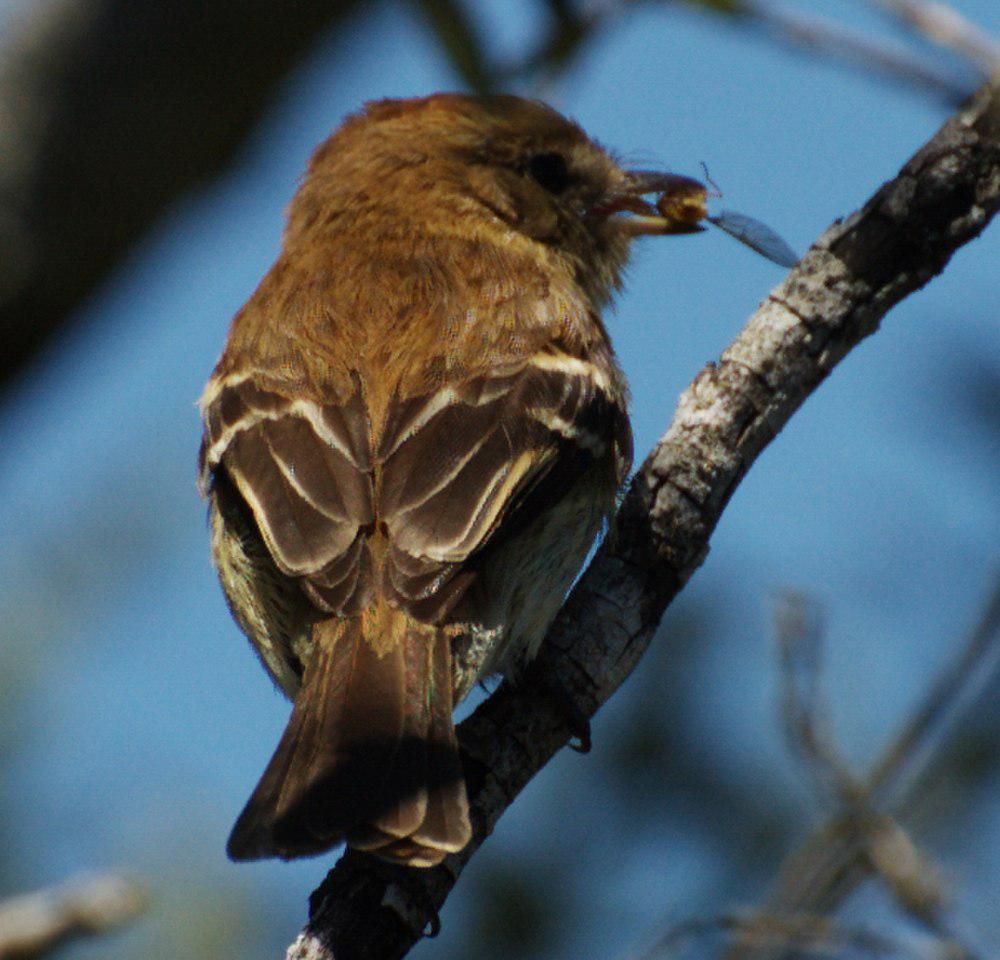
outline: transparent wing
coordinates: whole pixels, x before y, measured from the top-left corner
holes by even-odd
[[[709,222],[768,259],[786,268],[794,266],[800,258],[787,243],[769,227],[760,221],[746,215],[730,211],[723,211],[716,215],[706,217]]]

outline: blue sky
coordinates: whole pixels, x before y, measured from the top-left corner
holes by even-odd
[[[153,878],[168,905],[201,889],[233,891],[264,946],[276,951],[303,918],[305,894],[321,879],[327,862],[234,866],[223,858],[225,834],[275,744],[287,714],[228,615],[209,563],[204,513],[193,483],[200,426],[194,404],[222,346],[228,322],[279,249],[282,211],[312,148],[365,99],[454,88],[459,84],[412,13],[387,4],[330,38],[289,78],[230,174],[177,204],[82,310],[84,323],[35,365],[0,412],[4,469],[0,474],[0,604],[9,642],[0,659],[21,700],[5,797],[18,811],[18,848],[8,853],[21,886],[41,886],[76,871],[122,865]],[[773,721],[775,668],[767,624],[769,598],[788,585],[814,592],[829,606],[828,691],[845,748],[860,763],[873,754],[971,623],[996,568],[998,439],[972,413],[977,395],[968,371],[1000,369],[1000,311],[995,297],[1000,237],[995,227],[957,255],[945,274],[888,315],[882,330],[849,357],[768,449],[735,496],[685,600],[710,610],[713,629],[736,639],[707,658],[690,730],[721,763],[803,794]],[[616,19],[548,95],[594,136],[634,162],[696,175],[703,160],[726,192],[724,206],[758,216],[802,250],[834,219],[852,211],[939,127],[946,114],[932,101],[761,40],[688,11],[648,6]],[[647,239],[636,249],[627,287],[608,323],[633,392],[636,453],[643,456],[668,423],[676,397],[705,362],[717,356],[783,271],[714,230],[694,237]],[[660,833],[624,845],[629,855],[605,864],[612,893],[565,948],[579,956],[608,956],[644,934],[669,902],[703,913],[716,873],[698,839],[673,834],[668,810]],[[487,847],[544,862],[530,831],[554,804],[580,797],[580,823],[597,822],[608,803],[585,759],[561,757],[526,793]],[[533,30],[531,4],[482,10],[497,49],[516,52]],[[860,2],[799,6],[891,35]],[[1000,856],[995,806],[990,833],[958,868],[966,878]],[[1000,34],[996,0],[963,0],[954,6]],[[153,926],[116,942],[122,957],[159,942]],[[969,913],[999,941],[1000,918],[972,894]],[[662,876],[668,859],[688,881],[674,890]],[[596,727],[596,751],[618,708],[614,702]],[[82,947],[78,956],[109,955]]]

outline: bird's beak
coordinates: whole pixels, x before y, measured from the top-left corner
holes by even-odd
[[[706,228],[699,223],[708,214],[705,205],[707,190],[701,182],[685,176],[653,171],[627,170],[624,182],[616,192],[603,200],[591,213],[610,218],[629,236],[684,234],[700,232]],[[644,199],[644,195],[654,193],[661,195],[655,205]]]

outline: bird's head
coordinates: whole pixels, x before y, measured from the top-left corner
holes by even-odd
[[[626,170],[578,125],[545,104],[508,95],[480,96],[440,94],[424,98],[371,102],[318,149],[290,213],[290,234],[337,222],[344,216],[369,220],[372,229],[410,231],[415,235],[449,232],[541,256],[567,271],[597,304],[604,301],[619,281],[632,238],[640,234],[700,231],[696,223],[670,225],[643,197],[666,189],[678,179],[665,174]]]

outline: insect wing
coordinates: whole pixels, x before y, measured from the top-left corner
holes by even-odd
[[[788,269],[796,264],[799,258],[789,245],[776,233],[762,222],[746,215],[730,211],[722,211],[717,215],[706,217],[708,221],[766,258]]]

